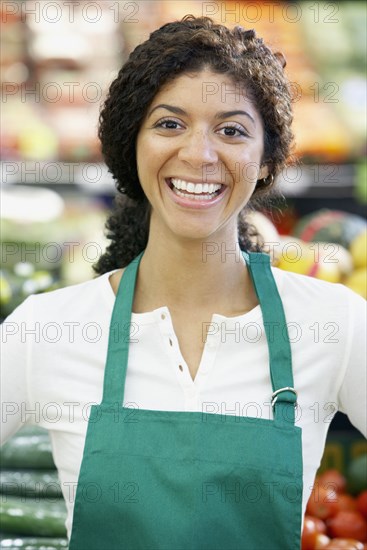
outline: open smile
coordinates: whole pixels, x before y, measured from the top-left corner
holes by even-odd
[[[227,187],[226,185],[219,183],[194,182],[172,177],[165,180],[168,187],[171,192],[170,195],[174,202],[183,206],[194,208],[205,208],[217,204],[222,197]]]

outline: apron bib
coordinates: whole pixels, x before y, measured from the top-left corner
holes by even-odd
[[[269,257],[261,253],[243,253],[260,303],[269,350],[272,391],[269,386],[274,415],[274,420],[207,413],[134,409],[122,407],[128,359],[131,315],[136,277],[143,252],[126,267],[121,279],[112,315],[102,403],[91,407],[82,463],[78,482],[69,550],[299,550],[302,518],[302,455],[301,428],[294,426],[296,395],[293,385],[291,351],[282,303],[271,271]]]

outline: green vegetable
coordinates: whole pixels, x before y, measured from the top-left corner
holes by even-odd
[[[31,535],[49,537],[66,537],[66,532],[65,524],[67,513],[65,503],[63,499],[50,503],[49,500],[37,502],[33,499],[26,499],[5,495],[1,495],[0,504],[0,522],[1,528],[4,533],[18,533],[21,535]]]
[[[2,539],[0,543],[0,549],[14,550],[18,549],[27,550],[56,550],[63,549],[68,547],[68,543],[67,539],[61,538],[39,537],[22,537],[13,536],[11,537],[7,537]]]
[[[37,425],[28,424],[24,424],[22,428],[21,427],[17,433],[13,435],[14,439],[16,437],[28,435],[44,435],[48,434],[47,430]]]
[[[347,489],[352,495],[356,495],[363,491],[367,489],[367,454],[361,454],[361,455],[353,459],[350,464],[347,470]]]
[[[57,472],[56,470],[18,470],[0,470],[0,493],[25,497],[26,496],[36,496],[40,498],[48,498],[49,501],[55,498],[61,498],[62,494]]]
[[[56,469],[53,459],[51,443],[48,433],[46,431],[44,434],[24,435],[16,435],[4,444],[0,451],[0,463],[2,469],[10,468],[11,469],[41,469],[52,470]]]

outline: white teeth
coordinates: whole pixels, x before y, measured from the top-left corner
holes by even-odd
[[[189,198],[192,200],[209,200],[213,199],[216,195],[214,193],[212,194],[195,195],[184,193],[176,189],[173,191],[179,196],[183,198]]]
[[[185,181],[177,178],[171,178],[171,182],[174,187],[179,190],[187,191],[189,193],[199,194],[206,193],[213,194],[223,186],[220,184],[203,184],[199,183],[199,184],[194,183]]]

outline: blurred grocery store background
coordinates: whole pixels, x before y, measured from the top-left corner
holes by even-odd
[[[362,2],[324,2],[162,1],[15,0],[1,2],[1,195],[1,318],[6,317],[29,294],[46,291],[86,280],[94,276],[92,265],[105,248],[104,222],[114,197],[114,184],[103,163],[97,137],[98,110],[110,83],[133,48],[160,25],[188,14],[205,15],[230,27],[237,25],[254,29],[275,49],[285,54],[294,97],[298,167],[284,171],[279,180],[280,195],[269,205],[251,216],[265,243],[279,243],[272,258],[274,265],[337,283],[341,282],[366,297],[366,104],[366,4]],[[366,452],[366,445],[339,413],[330,433],[322,467],[336,467],[344,473],[352,459]],[[31,464],[32,454],[25,449],[21,454],[29,468],[38,467]],[[47,468],[54,468],[48,447]],[[17,465],[12,457],[9,463],[15,476]],[[60,532],[64,536],[63,511]],[[40,529],[33,518],[34,532]]]
[[[114,194],[114,184],[103,163],[97,137],[97,122],[100,105],[112,80],[132,49],[160,25],[189,13],[208,16],[230,27],[236,24],[255,29],[275,49],[286,53],[287,72],[292,84],[295,114],[294,128],[297,139],[297,155],[303,163],[296,168],[286,170],[278,180],[285,199],[274,200],[274,208],[264,212],[281,236],[288,236],[277,259],[280,266],[336,282],[345,282],[361,293],[365,294],[365,246],[363,214],[365,210],[366,96],[365,58],[366,50],[366,5],[359,2],[332,3],[328,2],[272,2],[133,1],[16,1],[2,2],[1,65],[2,106],[1,152],[2,198],[1,225],[3,245],[1,266],[2,316],[7,315],[29,293],[83,281],[93,276],[92,266],[105,247],[103,224]],[[264,232],[264,239],[274,241],[274,234],[259,216],[254,220]],[[303,246],[304,240],[338,243],[338,247],[328,247]],[[296,245],[289,243],[289,235],[302,239]],[[337,210],[330,213],[319,209]]]

